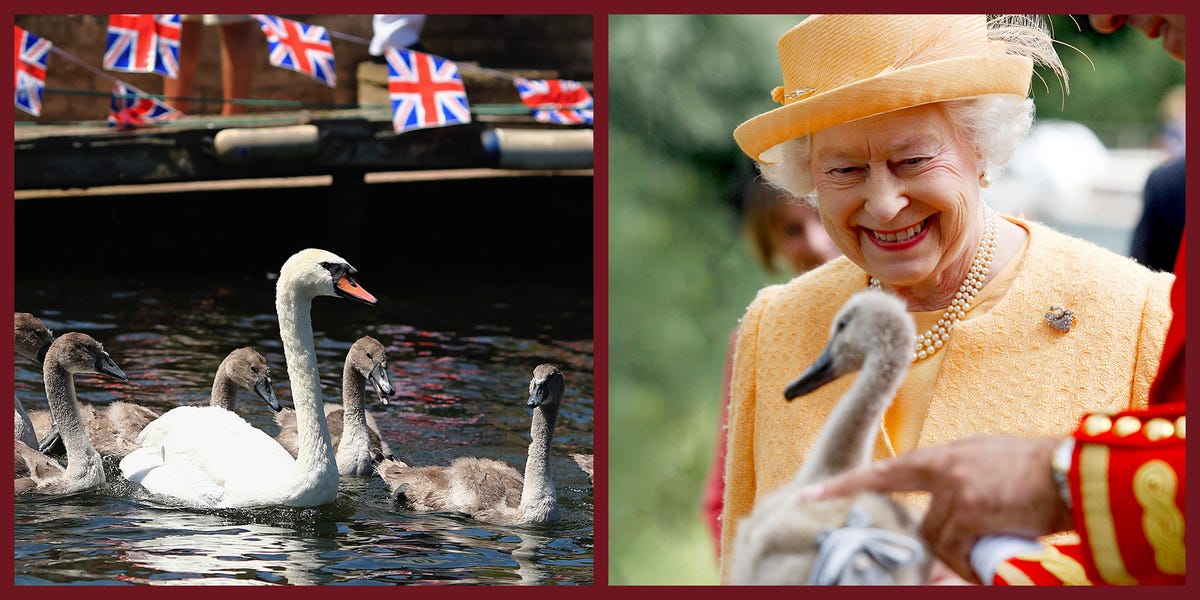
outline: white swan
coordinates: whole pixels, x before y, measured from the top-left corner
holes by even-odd
[[[534,408],[531,429],[531,436],[524,476],[513,467],[494,459],[459,457],[448,466],[428,466],[412,467],[396,459],[384,459],[376,470],[392,490],[394,498],[416,510],[446,511],[462,513],[479,521],[503,525],[546,522],[557,519],[559,515],[555,489],[550,472],[549,454],[553,433],[565,387],[564,375],[552,364],[542,364],[535,368],[529,387],[528,406]]]
[[[141,446],[139,439],[142,429],[162,415],[159,411],[131,402],[117,401],[101,407],[85,404],[80,407],[81,419],[91,442],[101,455],[121,457]],[[270,380],[268,366],[261,354],[249,347],[233,350],[220,364],[214,378],[210,405],[232,410],[238,387],[255,392],[276,411],[282,408],[276,399]],[[53,418],[47,411],[29,411],[32,424],[41,441],[39,448],[43,453],[56,454],[64,451],[56,428],[52,428]]]
[[[36,363],[41,364],[44,356],[53,340],[53,333],[36,317],[29,313],[15,312],[14,325],[14,353]],[[14,423],[15,439],[32,448],[38,448],[38,437],[29,416],[19,398],[14,393]]]
[[[796,496],[803,486],[869,462],[879,424],[911,362],[915,326],[903,302],[888,293],[867,290],[853,295],[836,316],[825,351],[802,375],[783,390],[788,401],[808,393],[845,374],[860,370],[857,378],[832,411],[802,467],[790,482],[760,499],[737,526],[729,575],[730,584],[918,584],[927,581],[930,555],[916,532],[914,518],[902,507],[885,495],[866,493],[849,497],[807,503]]]
[[[43,373],[48,403],[61,432],[66,449],[66,467],[42,460],[44,456],[21,443],[15,442],[29,450],[21,449],[21,455],[34,456],[34,460],[26,465],[30,476],[15,479],[15,493],[60,494],[72,493],[92,488],[106,482],[101,456],[89,441],[80,419],[73,379],[75,373],[93,373],[107,375],[127,382],[127,378],[98,341],[83,333],[71,332],[61,336],[53,342],[43,358]]]
[[[363,336],[355,342],[347,353],[343,369],[342,390],[343,404],[324,404],[324,411],[332,445],[336,448],[336,461],[340,475],[370,475],[374,473],[373,459],[377,457],[389,457],[392,453],[388,444],[382,438],[374,419],[364,406],[364,389],[369,381],[384,405],[395,392],[388,376],[386,350],[382,343],[369,336]],[[275,419],[281,430],[276,439],[295,457],[298,451],[297,440],[296,413],[289,410],[276,413]]]
[[[200,407],[179,407],[167,412],[142,432],[142,447],[128,454],[120,463],[121,474],[152,492],[190,506],[205,508],[241,508],[277,505],[304,507],[330,503],[336,498],[339,477],[323,414],[320,382],[316,361],[310,312],[313,299],[318,296],[343,296],[374,305],[377,299],[355,282],[356,270],[338,256],[324,250],[307,249],[294,254],[283,264],[276,287],[276,309],[300,433],[298,457],[293,458],[274,438],[247,423],[233,412]],[[204,413],[205,419],[195,419],[197,413]]]

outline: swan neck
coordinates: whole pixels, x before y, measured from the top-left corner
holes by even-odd
[[[50,411],[59,430],[66,451],[68,475],[81,467],[98,463],[98,453],[90,442],[82,423],[72,375],[64,368],[54,362],[46,362],[43,369],[43,378]]]
[[[344,413],[344,422],[347,426],[353,421],[361,422],[365,428],[366,424],[364,406],[365,396],[364,391],[367,384],[366,378],[347,360],[343,370],[342,387],[342,406]]]
[[[342,400],[342,431],[337,450],[340,471],[350,468],[349,463],[359,463],[365,470],[370,463],[370,439],[363,402],[366,380],[347,360],[343,373]]]
[[[822,429],[812,450],[794,480],[797,484],[802,485],[869,463],[880,423],[907,371],[908,349],[901,344],[899,352],[875,352],[868,355],[850,387],[838,401]]]
[[[558,412],[558,405],[544,405],[534,410],[531,428],[531,441],[528,451],[525,469],[521,503],[524,507],[535,501],[554,497],[555,491],[549,467],[549,454]]]
[[[294,292],[281,279],[277,295],[276,308],[297,423],[297,472],[308,478],[314,473],[324,472],[327,464],[333,464],[335,459],[326,422],[323,413],[322,393],[316,360],[311,319],[312,299]]]
[[[224,369],[222,369],[217,378],[215,378],[211,394],[210,405],[223,408],[229,410],[234,410],[237,390],[237,384],[225,374]]]

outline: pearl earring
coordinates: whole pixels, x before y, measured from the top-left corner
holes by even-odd
[[[992,183],[991,179],[985,171],[979,177],[979,184],[981,188],[988,188]]]

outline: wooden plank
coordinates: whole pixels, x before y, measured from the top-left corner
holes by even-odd
[[[527,116],[482,116],[470,124],[412,131],[396,135],[387,116],[378,111],[348,110],[341,111],[273,113],[236,117],[188,116],[168,126],[122,131],[97,124],[14,127],[14,187],[18,190],[87,188],[101,186],[327,175],[360,177],[367,172],[483,168],[494,166],[495,159],[484,146],[481,137],[491,127],[502,126],[538,128],[550,135],[565,128],[536,124]],[[319,148],[310,157],[272,160],[269,152],[255,162],[231,164],[216,154],[213,141],[217,133],[228,128],[277,128],[309,123],[319,129]]]

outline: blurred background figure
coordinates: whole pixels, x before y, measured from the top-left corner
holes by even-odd
[[[768,185],[752,169],[739,182],[730,200],[740,216],[743,237],[748,247],[766,273],[776,277],[781,275],[790,278],[817,267],[841,254],[821,223],[818,211],[805,201]],[[731,370],[737,332],[736,325],[729,337],[722,388],[716,449],[702,495],[702,515],[713,537],[714,550],[719,557],[721,532],[719,516],[722,510],[722,483],[725,455],[725,419],[728,405]]]
[[[189,98],[193,91],[193,84],[201,53],[205,26],[219,26],[223,104],[221,110],[222,115],[244,114],[247,107],[232,101],[248,97],[254,69],[258,63],[254,58],[259,55],[258,48],[263,36],[258,24],[251,15],[227,14],[186,14],[182,16],[178,78],[163,77],[163,94],[169,104],[185,113],[189,113]]]
[[[1001,214],[1023,215],[1038,220],[1052,219],[1058,221],[1068,222],[1085,214],[1098,174],[1105,172],[1112,160],[1112,154],[1095,132],[1085,124],[1075,121],[1059,119],[1036,120],[1008,166],[993,176],[996,181],[991,189],[984,191],[984,197]]]
[[[1142,212],[1132,234],[1130,256],[1152,269],[1172,272],[1178,250],[1186,216],[1185,203],[1185,120],[1186,106],[1184,85],[1178,85],[1171,88],[1164,96],[1160,104],[1159,114],[1162,121],[1160,131],[1155,142],[1166,154],[1165,162],[1150,172],[1142,192]]]
[[[741,214],[744,235],[750,248],[764,269],[771,275],[785,274],[789,277],[808,271],[841,254],[822,226],[816,209],[804,201],[765,184],[759,176],[745,178],[736,191],[732,201]]]
[[[1156,145],[1164,150],[1170,158],[1182,156],[1185,151],[1185,136],[1186,128],[1185,124],[1186,108],[1185,85],[1176,85],[1168,90],[1160,103],[1159,114],[1162,122]]]
[[[386,49],[390,47],[410,49],[415,51],[426,52],[419,40],[426,20],[426,14],[373,14],[372,19],[372,37],[370,41],[368,51],[373,62],[382,64],[386,62],[384,56]]]

